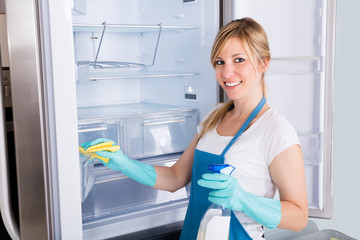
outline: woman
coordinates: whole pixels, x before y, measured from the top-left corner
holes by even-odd
[[[214,67],[217,80],[230,100],[210,113],[198,128],[198,132],[179,160],[171,167],[152,166],[130,159],[120,151],[114,153],[106,152],[97,152],[97,154],[110,159],[109,163],[105,165],[115,170],[119,170],[139,182],[159,189],[173,192],[183,187],[191,181],[191,191],[188,209],[180,239],[196,239],[201,218],[212,202],[223,206],[232,210],[229,239],[263,239],[264,227],[271,228],[277,227],[296,231],[300,231],[307,225],[308,211],[304,167],[301,149],[296,133],[290,124],[266,103],[264,75],[269,66],[270,52],[266,34],[261,26],[251,18],[244,18],[231,22],[222,28],[215,39],[211,55],[211,62]],[[212,163],[228,163],[237,169],[232,176],[209,172],[207,166]],[[83,144],[84,148],[106,141],[102,138]],[[279,192],[280,200],[273,199],[277,188]]]

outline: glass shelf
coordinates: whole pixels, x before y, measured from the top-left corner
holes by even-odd
[[[102,106],[80,107],[77,109],[78,113],[78,121],[88,121],[108,119],[134,116],[157,115],[164,115],[185,112],[193,110],[189,108],[170,105],[153,103],[147,102],[135,102],[133,103],[129,103],[109,105]]]
[[[137,72],[133,72],[113,73],[91,73],[89,76],[88,80],[92,81],[107,80],[127,79],[140,78],[152,78],[171,77],[192,76],[197,75],[197,73],[193,73],[191,72],[187,73],[175,72],[148,72],[141,71]]]
[[[198,75],[198,73],[194,72],[179,72],[161,71],[135,70],[127,71],[131,69],[127,69],[123,68],[119,71],[113,70],[109,70],[111,71],[99,69],[94,71],[90,71],[91,67],[89,64],[81,64],[83,63],[77,65],[77,77],[76,82],[79,83],[91,81],[114,80],[128,79],[143,78],[152,78],[175,77],[182,77]]]
[[[106,31],[109,32],[136,33],[155,32],[159,31],[159,25],[152,25],[132,24],[107,24],[106,27],[107,27]],[[100,24],[73,24],[73,31],[76,32],[102,32],[104,27],[104,25]],[[198,27],[192,26],[165,26],[161,25],[162,31],[171,31],[184,30],[195,29]]]

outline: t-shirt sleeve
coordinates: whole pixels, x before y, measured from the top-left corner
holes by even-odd
[[[276,156],[291,146],[296,145],[300,145],[299,140],[297,134],[295,130],[292,126],[286,119],[282,117],[278,117],[278,118],[271,122],[269,126],[266,134],[264,139],[264,143],[265,159],[268,166]]]

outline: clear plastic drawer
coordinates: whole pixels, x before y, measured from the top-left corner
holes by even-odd
[[[121,122],[121,128],[124,151],[127,155],[133,158],[140,158],[180,152],[184,151],[190,143],[196,132],[197,120],[197,114],[184,113],[184,114],[173,115],[158,117],[151,117],[132,119],[128,119]]]
[[[118,137],[117,128],[117,124],[113,123],[105,122],[86,122],[78,125],[79,144],[86,142],[91,141],[98,138],[110,138],[117,142],[117,135]],[[90,156],[86,156],[80,153],[79,154],[79,160],[81,172],[82,196],[82,202],[87,197],[93,186],[95,181],[94,172],[94,164],[100,160],[94,159],[90,159]]]

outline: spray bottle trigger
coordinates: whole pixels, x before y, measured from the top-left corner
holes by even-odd
[[[221,173],[229,175],[233,174],[232,173],[235,169],[236,168],[231,165],[227,164],[210,164],[208,167],[209,170],[216,173]]]

